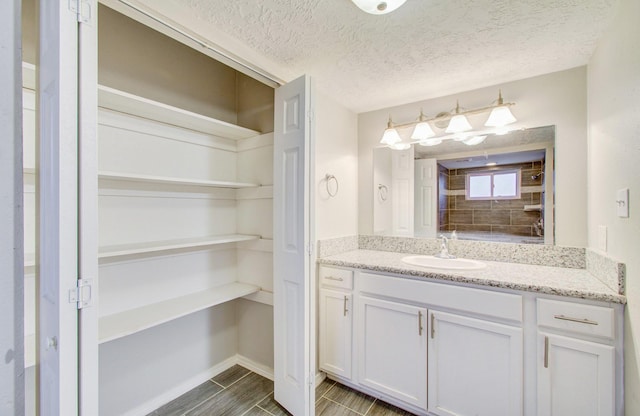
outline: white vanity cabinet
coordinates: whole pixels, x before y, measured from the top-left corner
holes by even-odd
[[[538,391],[538,415],[559,416],[608,416],[616,414],[616,363],[614,339],[615,329],[614,311],[612,308],[541,299],[537,303],[538,340],[537,344],[539,352],[537,363]],[[563,335],[558,334],[560,329]]]
[[[353,271],[320,266],[319,271],[320,282],[319,301],[319,337],[320,341],[319,358],[320,369],[349,380],[352,376],[352,360],[353,308],[353,296],[352,291]]]
[[[432,310],[429,313],[428,363],[428,409],[432,414],[445,416],[462,415],[480,415],[505,416],[522,414],[523,354],[523,341],[521,328],[501,324],[455,314]]]
[[[358,356],[358,383],[424,410],[427,404],[426,384],[426,361],[427,355],[426,324],[425,320],[427,312],[426,308],[416,306],[400,302],[384,300],[362,295],[358,295],[358,342],[357,346]]]

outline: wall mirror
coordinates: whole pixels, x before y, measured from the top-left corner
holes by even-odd
[[[436,146],[423,146],[415,143],[407,150],[393,150],[387,147],[375,148],[373,156],[374,234],[378,235],[434,238],[442,235],[474,240],[539,244],[554,244],[554,154],[555,126],[547,126],[512,131],[502,135],[488,135],[482,142],[472,145],[460,141],[446,140]]]

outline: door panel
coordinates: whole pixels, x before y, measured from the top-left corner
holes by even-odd
[[[314,296],[310,270],[311,264],[309,247],[312,240],[310,218],[310,155],[311,143],[309,114],[311,103],[309,77],[302,77],[277,89],[275,95],[274,168],[274,357],[275,399],[295,416],[314,415],[314,391],[312,387],[313,377],[311,366],[316,360],[312,356],[313,313],[312,308]]]
[[[78,251],[77,238],[78,233],[77,166],[78,131],[77,44],[78,40],[77,15],[69,9],[69,2],[40,1],[40,39],[39,76],[40,98],[39,108],[40,156],[40,193],[39,228],[40,280],[39,317],[40,415],[76,415],[78,411],[78,390],[77,307],[69,301],[69,290],[75,286],[78,275]]]

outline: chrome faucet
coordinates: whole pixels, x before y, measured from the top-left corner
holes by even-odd
[[[441,250],[439,254],[435,255],[435,257],[446,259],[453,259],[457,257],[449,253],[448,242],[449,241],[444,235],[440,235],[441,241]]]

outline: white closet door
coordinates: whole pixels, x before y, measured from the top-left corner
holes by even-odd
[[[396,150],[392,151],[392,184],[391,188],[392,194],[392,221],[393,235],[400,236],[413,236],[414,231],[414,148],[413,146],[406,150]]]
[[[78,28],[78,57],[79,61],[78,76],[78,101],[79,105],[78,118],[78,164],[79,178],[78,189],[79,195],[78,216],[79,230],[79,277],[84,284],[90,285],[91,301],[80,310],[79,323],[79,414],[85,416],[98,415],[98,382],[98,271],[98,204],[97,119],[98,104],[97,99],[97,37],[98,7],[97,0],[85,0]]]
[[[275,399],[295,416],[314,415],[314,392],[311,365],[316,361],[312,354],[312,348],[316,341],[312,339],[312,294],[310,246],[311,238],[310,213],[310,151],[311,147],[310,128],[311,101],[309,77],[303,76],[277,89],[275,93],[274,162],[274,355]]]
[[[40,367],[40,415],[77,415],[79,398],[78,313],[77,304],[70,300],[71,291],[76,287],[79,274],[79,216],[78,181],[79,161],[78,148],[80,136],[87,139],[86,130],[79,126],[87,119],[92,123],[90,113],[98,109],[88,108],[79,114],[79,105],[92,105],[83,98],[79,99],[89,84],[79,76],[78,67],[95,72],[95,62],[88,60],[78,47],[81,26],[86,25],[79,16],[86,16],[97,11],[95,0],[80,0],[81,10],[74,6],[74,2],[41,0],[39,4],[40,23],[39,124],[40,139],[39,250],[40,259],[39,322],[38,344]],[[88,32],[82,32],[83,39],[95,31],[95,26]],[[83,317],[85,324],[92,325],[90,320]],[[83,217],[95,214],[83,211]],[[98,414],[90,410],[87,414]]]

